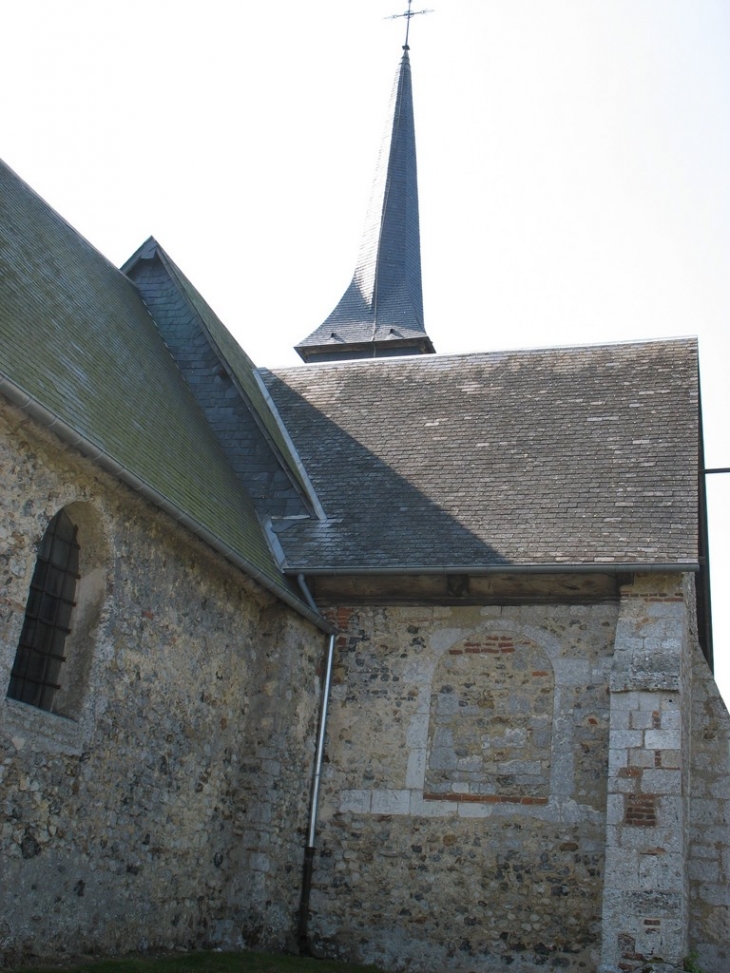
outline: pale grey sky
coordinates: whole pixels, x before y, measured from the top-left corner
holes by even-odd
[[[426,326],[439,352],[586,343],[691,334],[699,335],[707,466],[730,466],[730,7],[725,0],[415,0],[414,9],[435,8],[412,22],[411,46],[418,153]],[[335,304],[352,274],[404,24],[383,18],[406,9],[406,0],[283,0],[255,3],[226,0],[129,0],[123,6],[91,0],[0,0],[3,28],[0,44],[0,156],[117,265],[153,233],[260,365],[294,364],[293,344],[314,329]],[[730,692],[730,475],[709,477],[716,667],[727,700]]]

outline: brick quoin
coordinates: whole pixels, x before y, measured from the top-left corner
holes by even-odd
[[[641,954],[636,952],[636,948],[635,939],[627,933],[621,933],[617,939],[618,945],[621,956],[621,960],[618,964],[618,969],[625,973],[631,973],[646,962],[645,957]]]
[[[656,795],[652,794],[640,795],[626,795],[625,815],[624,820],[627,825],[642,827],[655,827],[657,823],[656,814]]]

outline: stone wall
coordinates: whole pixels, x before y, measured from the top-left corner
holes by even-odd
[[[77,952],[114,953],[140,949],[250,944],[278,948],[293,944],[302,863],[324,636],[155,509],[10,408],[0,416],[0,678],[0,807],[1,811],[0,965]],[[75,690],[63,704],[64,717],[5,697],[20,632],[37,545],[54,513],[68,505],[80,527],[82,562],[79,601],[86,614],[69,637]]]
[[[323,954],[382,964],[385,969],[491,971],[512,964],[523,973],[546,969],[595,970],[600,952],[609,720],[608,684],[618,607],[615,600],[590,604],[412,608],[406,607],[338,609],[335,613],[344,633],[339,639],[330,714],[319,848],[315,869],[310,932],[314,948]]]
[[[309,928],[311,944],[317,953],[419,973],[514,970],[631,971],[658,957],[677,963],[694,950],[705,973],[724,973],[728,962],[730,851],[730,720],[696,646],[691,577],[644,575],[620,588],[592,580],[581,587],[583,603],[568,602],[569,582],[563,578],[555,603],[547,603],[545,580],[508,582],[513,604],[347,607],[332,610],[341,632],[337,645]],[[64,507],[79,529],[81,576],[57,712],[45,712],[0,694],[0,966],[65,955],[210,945],[285,948],[294,945],[325,637],[157,510],[9,407],[0,416],[0,681],[7,688],[40,539],[52,517]]]
[[[647,962],[658,958],[680,965],[688,953],[688,910],[687,857],[691,691],[691,656],[697,641],[694,619],[694,587],[690,576],[645,575],[622,589],[613,663],[610,677],[611,717],[607,815],[606,868],[603,908],[602,970],[641,970]]]
[[[693,657],[693,691],[692,712],[689,857],[690,925],[689,950],[695,955],[698,966],[707,973],[725,973],[730,966],[730,718],[706,662],[698,651]]]

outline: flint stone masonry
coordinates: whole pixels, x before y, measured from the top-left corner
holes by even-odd
[[[689,840],[688,871],[690,900],[689,949],[697,955],[697,966],[706,971],[722,971],[730,969],[730,769],[728,765],[730,750],[730,718],[705,661],[696,649],[692,656],[692,715],[691,794],[689,808]]]
[[[550,966],[570,970],[595,970],[599,950],[608,749],[608,680],[617,614],[616,603],[580,605],[338,609],[336,619],[345,632],[338,640],[327,747],[320,849],[315,870],[311,925],[313,942],[323,954],[413,971],[504,969],[507,963],[526,973]]]
[[[461,800],[532,799],[547,798],[549,787],[554,692],[552,667],[546,654],[528,640],[517,640],[510,634],[488,634],[480,639],[465,639],[441,655],[433,676],[429,720],[428,761],[423,792],[431,799],[443,798],[451,794]]]
[[[510,589],[511,604],[452,604],[339,606],[331,614],[339,628],[309,929],[315,953],[420,973],[562,970],[613,973],[679,966],[693,950],[704,973],[725,973],[728,965],[730,848],[730,720],[697,646],[691,576],[636,575],[630,583],[570,603],[566,579],[552,604],[544,580],[532,604],[527,580]],[[0,890],[0,967],[68,957],[68,950],[98,953],[208,946],[294,948],[324,642],[321,634],[150,505],[8,406],[0,416],[0,669],[7,687],[40,538],[54,513],[65,507],[79,526],[81,580],[57,714],[0,698],[0,836],[4,878]]]
[[[2,879],[0,883],[0,966],[64,958],[69,952],[113,954],[133,950],[253,945],[279,949],[293,946],[319,691],[322,635],[145,502],[9,408],[0,413],[0,678],[0,784]],[[92,512],[102,559],[101,600],[90,636],[87,665],[79,670],[80,688],[72,719],[5,698],[39,540],[54,513],[68,505]]]

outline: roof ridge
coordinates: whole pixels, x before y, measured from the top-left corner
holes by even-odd
[[[382,366],[404,367],[404,358],[409,359],[408,364],[421,364],[425,367],[433,367],[460,359],[493,358],[550,353],[581,352],[606,348],[628,348],[644,345],[691,344],[697,347],[698,341],[697,335],[682,335],[635,339],[619,339],[612,341],[601,341],[567,345],[525,347],[444,353],[436,353],[425,358],[418,353],[396,357],[378,357],[378,364]],[[307,363],[332,367],[354,367],[358,365],[363,367],[373,362],[369,359],[354,359],[324,359]],[[269,371],[275,374],[303,370],[304,366],[298,363],[293,365],[258,370]]]

